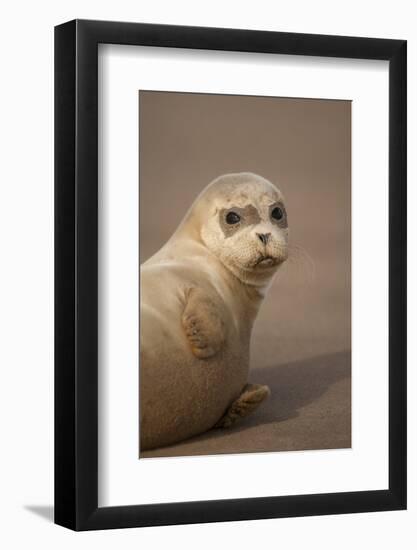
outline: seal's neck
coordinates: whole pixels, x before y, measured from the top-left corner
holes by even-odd
[[[216,272],[221,273],[222,286],[226,289],[229,296],[235,305],[234,310],[239,312],[238,316],[240,324],[244,324],[250,332],[264,298],[272,281],[273,276],[264,284],[252,284],[246,280],[241,278],[236,272],[227,266],[204,245],[202,245],[202,251],[204,255],[204,259],[207,264],[212,264],[215,268]]]
[[[177,248],[181,250],[181,255],[191,258],[200,258],[204,265],[208,267],[212,266],[215,271],[221,273],[221,277],[222,285],[230,298],[236,304],[236,308],[240,313],[242,322],[244,319],[246,324],[250,330],[254,322],[260,307],[275,274],[269,277],[262,279],[257,278],[251,279],[249,275],[240,270],[231,268],[223,263],[215,254],[211,252],[197,235],[190,235],[189,231],[185,232],[177,231],[166,244],[152,259],[155,260],[175,258]]]

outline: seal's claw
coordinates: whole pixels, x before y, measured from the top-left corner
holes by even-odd
[[[265,385],[255,384],[247,384],[243,389],[239,397],[231,404],[222,418],[215,424],[214,428],[228,428],[235,424],[240,419],[248,415],[258,408],[262,401],[269,397],[270,393],[269,387]]]

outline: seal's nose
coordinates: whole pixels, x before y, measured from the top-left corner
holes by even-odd
[[[268,242],[271,235],[271,233],[257,233],[258,238],[259,238],[264,245],[266,245]]]

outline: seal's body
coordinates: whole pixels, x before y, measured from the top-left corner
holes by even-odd
[[[249,350],[251,330],[267,287],[277,268],[287,257],[288,226],[282,195],[270,182],[252,173],[224,175],[210,184],[197,199],[174,234],[161,250],[141,266],[140,437],[140,446],[143,450],[173,443],[205,431],[215,426],[227,427],[256,408],[269,393],[267,386],[247,384],[249,365]]]

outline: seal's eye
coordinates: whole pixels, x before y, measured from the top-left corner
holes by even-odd
[[[278,221],[282,219],[284,214],[282,209],[280,207],[276,207],[272,210],[271,215],[271,217],[276,220],[278,220]]]
[[[226,216],[226,222],[229,224],[235,224],[239,222],[241,218],[240,217],[236,212],[230,211]]]

